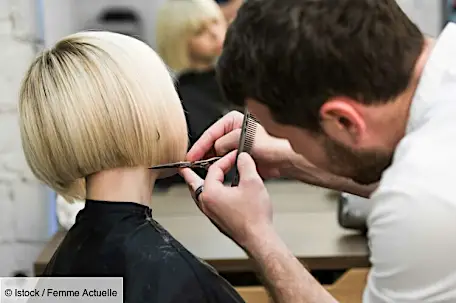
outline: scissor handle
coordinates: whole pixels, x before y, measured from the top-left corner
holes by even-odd
[[[212,158],[203,160],[195,161],[192,163],[191,163],[190,167],[195,167],[199,168],[208,169],[210,165],[211,165],[220,159],[222,157],[214,157]]]

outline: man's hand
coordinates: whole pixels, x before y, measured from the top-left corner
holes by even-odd
[[[184,178],[193,193],[199,186],[204,185],[204,189],[195,202],[204,214],[209,217],[218,228],[242,247],[248,246],[250,240],[254,240],[262,230],[272,229],[272,205],[267,191],[260,176],[258,175],[254,161],[247,153],[241,153],[238,159],[238,166],[240,181],[238,187],[228,187],[223,184],[225,173],[229,171],[234,165],[236,160],[236,152],[233,151],[212,165],[209,169],[205,180],[201,179],[195,172],[188,168],[181,169],[180,173]]]
[[[203,180],[189,168],[180,169],[180,173],[185,179],[198,206],[224,234],[228,236],[240,246],[256,261],[267,286],[276,302],[281,303],[335,303],[334,299],[329,294],[309,273],[293,255],[274,229],[272,222],[272,206],[266,189],[256,169],[253,159],[246,153],[241,153],[237,162],[240,180],[238,187],[227,187],[223,185],[224,174],[232,168],[236,159],[236,151],[233,151],[215,163],[210,167],[205,180]],[[199,196],[195,196],[195,191],[203,185],[203,190]]]
[[[292,148],[288,140],[276,138],[269,135],[261,125],[257,125],[255,136],[252,149],[250,153],[256,164],[258,172],[263,179],[284,177],[299,180],[305,183],[321,187],[342,191],[364,197],[368,198],[377,185],[366,186],[358,184],[349,179],[331,174],[316,167],[301,155],[297,154]],[[206,130],[189,151],[187,155],[187,160],[191,161],[195,161],[214,156],[222,156],[238,148],[240,135],[243,121],[243,114],[236,111],[229,113],[219,120]]]
[[[193,146],[187,154],[187,160],[194,161],[214,156],[222,156],[238,148],[244,114],[236,111],[232,111],[219,120],[208,129],[203,134]],[[295,154],[288,141],[270,136],[259,123],[256,130],[253,146],[250,154],[255,160],[258,171],[262,178],[277,178],[281,177],[281,169],[291,166],[291,161]]]

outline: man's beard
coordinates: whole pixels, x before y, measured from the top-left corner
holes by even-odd
[[[331,167],[329,168],[332,173],[349,178],[358,183],[366,185],[377,182],[381,179],[382,173],[392,164],[392,154],[385,151],[375,150],[366,150],[360,151],[352,149],[327,137],[324,140],[324,145]]]

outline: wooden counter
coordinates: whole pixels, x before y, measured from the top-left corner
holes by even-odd
[[[298,259],[310,269],[345,269],[369,266],[367,242],[365,237],[357,233],[340,228],[337,222],[337,202],[328,190],[313,187],[297,182],[281,181],[267,184],[274,206],[274,224],[282,238]],[[188,249],[197,256],[205,260],[221,272],[252,271],[252,263],[241,249],[217,230],[200,212],[194,204],[189,195],[187,187],[174,187],[167,192],[154,194],[153,205],[153,216],[161,224],[178,240]],[[60,231],[51,239],[38,258],[35,264],[35,274],[40,275],[49,260],[65,235],[65,231]]]

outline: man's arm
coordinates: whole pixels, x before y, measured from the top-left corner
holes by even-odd
[[[357,183],[350,179],[325,172],[318,168],[314,167],[305,159],[300,155],[293,152],[293,154],[290,158],[290,164],[285,168],[281,170],[281,175],[291,179],[298,180],[308,184],[344,192],[356,195],[365,198],[369,198],[373,191],[378,187],[378,183],[367,185],[362,185]]]
[[[240,179],[239,185],[235,187],[225,186],[223,182],[225,174],[231,169],[236,162],[236,151],[232,151],[212,165],[204,181],[194,172],[188,168],[180,169],[180,174],[184,177],[192,192],[192,196],[198,206],[224,234],[228,236],[247,252],[257,263],[268,287],[278,303],[323,303],[336,302],[291,253],[274,229],[272,219],[272,205],[266,188],[261,178],[258,174],[255,163],[248,153],[241,153],[237,159],[237,163]],[[197,197],[195,192],[203,186],[204,190]]]
[[[249,237],[249,241],[242,245],[247,252],[257,264],[271,294],[277,303],[322,303],[337,302],[313,277],[296,258],[280,238],[272,226],[255,232]]]

